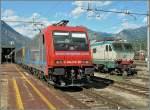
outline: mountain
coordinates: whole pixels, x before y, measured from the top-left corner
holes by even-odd
[[[131,42],[135,50],[137,50],[141,49],[146,50],[147,44],[147,27],[145,26],[140,27],[135,29],[125,29],[121,31],[118,33],[114,34],[110,33],[100,32],[93,31],[89,29],[88,28],[89,37],[91,41],[96,39],[97,40],[104,39],[102,38],[109,37],[120,38],[124,40],[128,40],[126,41]]]
[[[116,34],[109,33],[103,32],[97,32],[87,28],[89,36],[89,38],[91,41],[96,39],[97,40],[104,39],[102,38],[108,37],[112,37],[124,39],[128,41],[128,42],[132,42],[133,48],[134,46],[136,51],[137,50],[141,48],[142,49],[146,50],[147,42],[147,28],[146,26],[142,26],[144,27],[140,27],[135,29],[125,29]],[[7,24],[3,21],[1,21],[1,43],[3,47],[9,46],[10,48],[10,41],[14,41],[14,43],[16,47],[17,48],[21,47],[31,40],[29,38],[24,36],[17,32]]]
[[[134,41],[136,38],[137,40],[143,38],[141,39],[146,39],[147,33],[147,27],[145,26],[146,27],[141,27],[134,29],[127,29],[123,30],[115,35],[116,37],[125,39],[130,41]]]
[[[146,50],[147,44],[147,27],[146,26],[142,26],[144,27],[140,27],[135,29],[127,29],[123,30],[115,35],[115,37],[127,40],[129,42],[131,42],[135,50],[137,50],[141,49]]]
[[[17,48],[19,48],[26,44],[28,44],[26,43],[30,41],[30,39],[29,38],[22,35],[16,31],[6,23],[5,22],[1,20],[0,22],[1,24],[0,23],[1,27],[1,33],[0,38],[1,36],[0,40],[1,38],[1,46],[4,47],[11,47],[11,41],[15,42],[14,43],[13,47],[14,46]]]
[[[89,38],[91,40],[96,40],[94,39],[99,40],[102,38],[107,37],[113,37],[115,35],[111,33],[101,32],[97,32],[90,29],[86,29],[88,30]]]

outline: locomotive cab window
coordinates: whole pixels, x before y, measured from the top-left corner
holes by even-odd
[[[112,45],[114,49],[114,50],[118,51],[122,51],[123,49],[122,44],[120,43],[113,43]]]
[[[72,38],[73,42],[82,43],[87,43],[86,34],[84,33],[72,33]]]
[[[113,48],[118,51],[132,51],[133,49],[131,44],[127,43],[113,43]]]
[[[112,49],[110,45],[109,46],[109,51],[112,51]]]
[[[93,48],[93,53],[96,53],[96,48]]]
[[[42,39],[44,45],[45,43],[44,34],[43,36],[42,34]]]
[[[88,46],[86,34],[83,32],[61,32],[55,31],[57,32],[53,32],[53,38],[55,50],[60,51],[71,51],[69,50],[74,51],[78,51],[82,50],[84,51],[88,51]]]
[[[124,46],[125,50],[128,51],[133,51],[132,45],[128,43],[125,43]]]
[[[110,45],[106,45],[105,49],[108,53],[108,51],[112,51],[112,49]]]
[[[54,43],[69,43],[69,33],[67,32],[54,32],[53,35]]]
[[[106,45],[105,50],[108,51],[108,45]]]

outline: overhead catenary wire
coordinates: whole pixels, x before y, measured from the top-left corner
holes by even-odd
[[[9,22],[15,22],[28,23],[35,23],[42,24],[42,22],[29,21],[17,20],[5,20],[5,19],[2,21]]]
[[[111,13],[115,13],[118,14],[116,13],[120,14],[131,15],[136,15],[149,16],[149,14],[147,13],[142,13],[132,12],[128,10],[127,9],[122,11],[110,10],[101,9],[95,8],[91,8],[90,6],[90,2],[88,2],[88,7],[86,8],[81,7],[81,9],[87,11],[87,12],[91,11],[96,12],[100,12]]]
[[[41,33],[42,26],[43,28],[46,27],[44,23],[39,21],[35,21],[35,19],[34,17],[32,21],[16,20],[2,19],[2,20],[6,22],[15,22],[13,23],[17,22],[18,23],[31,24],[37,28],[38,29],[33,29],[35,30],[39,30]],[[41,28],[37,27],[40,26],[41,26]]]
[[[149,29],[150,29],[149,20],[150,19],[149,16],[150,18],[149,13],[150,9],[149,8],[149,0],[148,0],[147,4],[148,8],[148,12],[146,13],[130,12],[132,11],[127,10],[121,11],[109,10],[94,8],[93,10],[90,6],[90,3],[88,3],[88,7],[89,8],[85,9],[82,7],[80,8],[88,12],[92,11],[93,12],[100,12],[109,13],[124,14],[129,16],[134,17],[135,21],[136,19],[135,15],[138,16],[136,15],[141,16],[146,16],[147,18],[147,57],[148,71],[150,71],[150,57],[149,59],[150,55],[150,47],[149,38],[150,40]]]
[[[146,15],[146,13],[142,13],[130,12],[129,10],[119,11],[107,10],[94,8],[96,9],[93,11],[97,11],[106,12],[117,13],[129,15],[138,15],[149,16],[148,12]]]

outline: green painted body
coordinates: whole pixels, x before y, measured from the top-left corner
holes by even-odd
[[[133,59],[134,55],[134,52],[133,51],[117,50],[113,47],[113,45],[114,41],[104,41],[100,42],[96,42],[92,44],[91,45],[92,52],[93,58],[93,63],[97,65],[103,65],[107,68],[115,68],[119,65],[117,63],[116,65],[116,60],[120,59],[125,60],[129,60]],[[108,49],[108,51],[106,51],[106,48],[107,44],[109,48],[109,45],[111,49]],[[94,49],[96,49],[95,52],[94,51],[93,53]],[[120,42],[123,43],[125,42]]]
[[[93,63],[96,64],[106,65],[105,66],[105,67],[110,68],[115,68],[117,66],[115,62],[110,60],[106,60],[102,59],[104,60],[100,59],[93,59]]]

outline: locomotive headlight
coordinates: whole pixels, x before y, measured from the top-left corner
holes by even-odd
[[[130,59],[130,61],[129,59],[130,63],[133,63],[134,61]]]
[[[55,60],[55,63],[58,64],[62,64],[63,62],[63,60]]]
[[[85,61],[86,64],[90,63],[88,62],[90,61]]]
[[[114,61],[117,63],[120,64],[122,61],[122,59],[118,59]]]
[[[82,63],[85,64],[89,64],[89,61],[87,60],[83,60]]]

